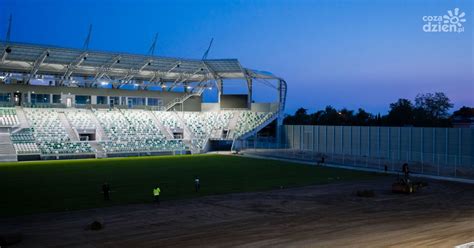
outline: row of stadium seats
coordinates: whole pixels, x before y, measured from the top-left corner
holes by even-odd
[[[14,126],[19,124],[19,121],[16,112],[15,108],[0,108],[0,126]]]
[[[234,117],[234,112],[230,111],[224,111],[222,112],[211,112],[203,113],[206,115],[207,125],[211,126],[210,137],[213,138],[221,138],[222,132],[223,129],[227,129],[229,125],[230,120]]]
[[[150,111],[140,110],[122,110],[121,112],[124,114],[125,118],[129,121],[130,125],[134,128],[136,133],[135,138],[140,140],[147,139],[152,139],[163,140],[164,136],[161,131],[158,127],[152,114]]]
[[[33,128],[35,138],[39,142],[55,142],[68,141],[69,139],[65,129],[60,122],[57,110],[53,109],[49,109],[43,108],[44,109],[36,108],[25,108],[24,111],[31,124]]]
[[[72,111],[70,110],[65,112],[68,119],[71,125],[76,129],[96,129],[96,126],[92,119],[92,117],[90,114],[89,110],[81,109],[76,109]]]
[[[228,129],[232,119],[235,127],[227,138],[237,138],[244,134],[253,130],[271,117],[272,113],[244,111],[196,112],[183,112],[177,113],[171,112],[130,109],[123,110],[111,109],[88,110],[84,109],[61,109],[66,118],[54,108],[25,108],[24,111],[28,120],[31,125],[32,129],[23,129],[10,136],[18,153],[33,153],[39,151],[43,154],[93,153],[94,149],[86,142],[77,142],[71,141],[66,130],[65,120],[69,122],[71,127],[75,129],[97,129],[99,124],[105,135],[100,143],[106,153],[115,152],[162,151],[175,151],[189,149],[182,140],[167,139],[162,133],[158,123],[170,130],[183,129],[182,124],[178,117],[179,114],[184,123],[192,133],[193,139],[186,144],[202,149],[208,138],[221,138],[224,129]]]
[[[24,108],[24,111],[32,127],[32,133],[39,151],[43,154],[49,155],[52,154],[66,154],[89,153],[94,153],[94,151],[89,143],[85,142],[74,142],[70,140],[65,129],[60,120],[59,115],[56,109],[40,108]],[[23,149],[16,152],[24,153]],[[23,147],[18,146],[20,150]]]
[[[41,152],[36,144],[37,143],[14,143],[13,145],[18,155],[19,154],[38,154]]]
[[[223,111],[219,112],[183,112],[183,118],[186,124],[190,129],[194,136],[197,140],[192,142],[202,150],[205,143],[208,138],[220,138],[223,129],[228,127],[230,119],[234,117],[234,112],[230,111]]]
[[[51,154],[68,154],[89,153],[94,153],[94,152],[90,144],[86,142],[44,142],[39,144],[39,148],[42,154],[50,155]]]
[[[94,112],[107,136],[108,140],[100,143],[106,152],[126,152],[149,151],[165,151],[186,150],[183,141],[167,140],[158,127],[152,112],[144,110],[95,110]]]
[[[22,129],[15,133],[11,134],[11,136],[10,136],[13,143],[33,143],[35,142],[35,138],[33,135],[33,130],[30,128],[24,128],[26,129]]]
[[[173,112],[159,111],[155,111],[154,113],[157,117],[163,126],[167,127],[171,130],[181,129],[183,128],[182,125],[181,127],[177,118]]]
[[[241,112],[240,115],[239,120],[233,133],[233,138],[237,138],[249,132],[258,127],[258,126],[262,124],[274,114],[272,113],[254,112],[246,111],[245,112]]]
[[[162,139],[164,140],[148,140],[144,142],[140,141],[128,142],[101,142],[102,147],[108,152],[136,152],[159,151],[182,151],[186,150],[186,146],[182,140],[168,140]]]
[[[41,153],[36,143],[35,138],[33,134],[33,130],[29,128],[24,128],[26,129],[22,129],[15,133],[11,134],[10,138],[11,138],[12,141],[17,154],[37,154]]]

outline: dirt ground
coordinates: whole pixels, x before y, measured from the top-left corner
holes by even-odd
[[[247,193],[212,196],[193,199],[162,202],[160,206],[150,205],[133,205],[60,213],[56,213],[0,219],[0,232],[19,230],[23,233],[23,241],[11,247],[229,247],[449,247],[474,241],[474,185],[428,180],[429,186],[414,195],[396,195],[389,191],[393,178],[380,178],[370,181],[337,183],[253,193]],[[102,219],[105,224],[105,229],[98,231],[84,230],[84,227],[95,219]],[[365,189],[375,189],[375,197],[358,197],[353,192]]]

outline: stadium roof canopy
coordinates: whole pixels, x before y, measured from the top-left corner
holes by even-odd
[[[83,77],[90,81],[90,86],[106,79],[123,84],[128,84],[135,81],[157,82],[172,82],[177,85],[186,82],[202,82],[211,80],[247,78],[280,79],[270,73],[247,69],[243,68],[237,59],[214,59],[204,60],[173,58],[112,52],[103,52],[42,45],[8,42],[10,43],[1,42],[0,47],[0,72],[23,73],[31,79],[37,75],[52,75],[60,79],[62,85],[68,86],[72,77]]]

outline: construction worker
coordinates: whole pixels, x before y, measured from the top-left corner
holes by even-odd
[[[197,193],[200,189],[200,181],[199,177],[196,176],[194,182],[195,186],[195,190]]]
[[[102,193],[103,191],[104,200],[108,201],[109,199],[110,201],[110,186],[107,182],[104,182],[103,186],[102,184]]]
[[[156,186],[153,190],[154,200],[158,205],[160,202],[159,198],[161,191],[160,187],[158,186]]]

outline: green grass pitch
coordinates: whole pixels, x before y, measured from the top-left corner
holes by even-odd
[[[339,177],[340,180],[368,179],[377,175],[370,173],[324,167],[308,166],[279,161],[247,158],[235,156],[213,155],[186,155],[178,156],[73,160],[61,161],[48,161],[5,163],[0,163],[0,217],[39,213],[101,207],[123,204],[140,203],[148,203],[153,201],[152,188],[159,184],[162,190],[161,201],[174,199],[195,197],[206,195],[269,190],[278,188],[328,183]],[[112,186],[111,201],[107,202],[103,201],[101,190],[102,184],[105,180]],[[201,177],[201,190],[198,194],[194,192],[194,176]]]

